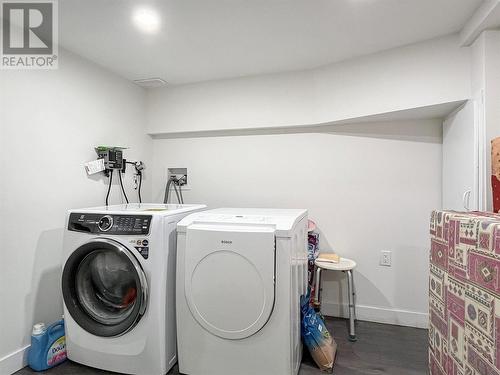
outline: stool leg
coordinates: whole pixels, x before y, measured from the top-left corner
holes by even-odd
[[[349,312],[349,340],[351,341],[355,341],[357,340],[355,332],[355,308],[354,303],[353,282],[353,278],[352,271],[348,269],[347,273],[348,289]]]
[[[352,270],[351,273],[351,278],[353,295],[354,311],[354,320],[357,321],[357,314],[356,310],[357,298],[357,292],[354,280],[354,275]]]
[[[320,305],[320,293],[321,275],[321,269],[322,268],[318,267],[316,269],[316,275],[315,294],[315,300],[318,305]]]

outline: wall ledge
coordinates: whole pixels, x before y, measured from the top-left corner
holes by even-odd
[[[443,119],[465,103],[468,99],[465,98],[452,101],[413,108],[381,113],[353,118],[349,118],[314,124],[301,124],[285,126],[264,126],[224,129],[219,129],[181,132],[153,132],[147,133],[154,139],[167,139],[190,138],[212,137],[235,136],[260,135],[285,134],[308,133],[316,133],[331,132],[337,130],[339,126],[358,124],[379,123],[384,123],[421,120],[439,119]],[[344,127],[343,130],[348,130],[348,127]]]

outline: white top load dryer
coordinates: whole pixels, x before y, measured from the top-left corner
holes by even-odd
[[[298,373],[302,352],[300,329],[300,296],[306,293],[307,281],[307,211],[296,209],[257,209],[225,208],[191,214],[178,223],[177,281],[177,320],[179,372],[190,375],[223,374],[252,374],[294,375]]]

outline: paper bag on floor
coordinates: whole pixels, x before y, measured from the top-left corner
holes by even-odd
[[[316,364],[317,364],[321,371],[332,372],[336,354],[337,349],[337,345],[334,339],[330,336],[330,340],[325,340],[321,346],[312,345],[309,349],[310,353]]]

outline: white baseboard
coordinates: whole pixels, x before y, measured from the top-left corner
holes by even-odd
[[[429,324],[428,314],[419,312],[395,309],[382,308],[378,307],[360,305],[356,305],[356,314],[358,320],[389,324],[427,329]],[[337,317],[348,318],[348,306],[325,301],[321,303],[321,310],[324,315]]]
[[[27,365],[27,360],[29,345],[28,345],[13,352],[1,358],[0,359],[0,374],[10,375],[21,369]]]

